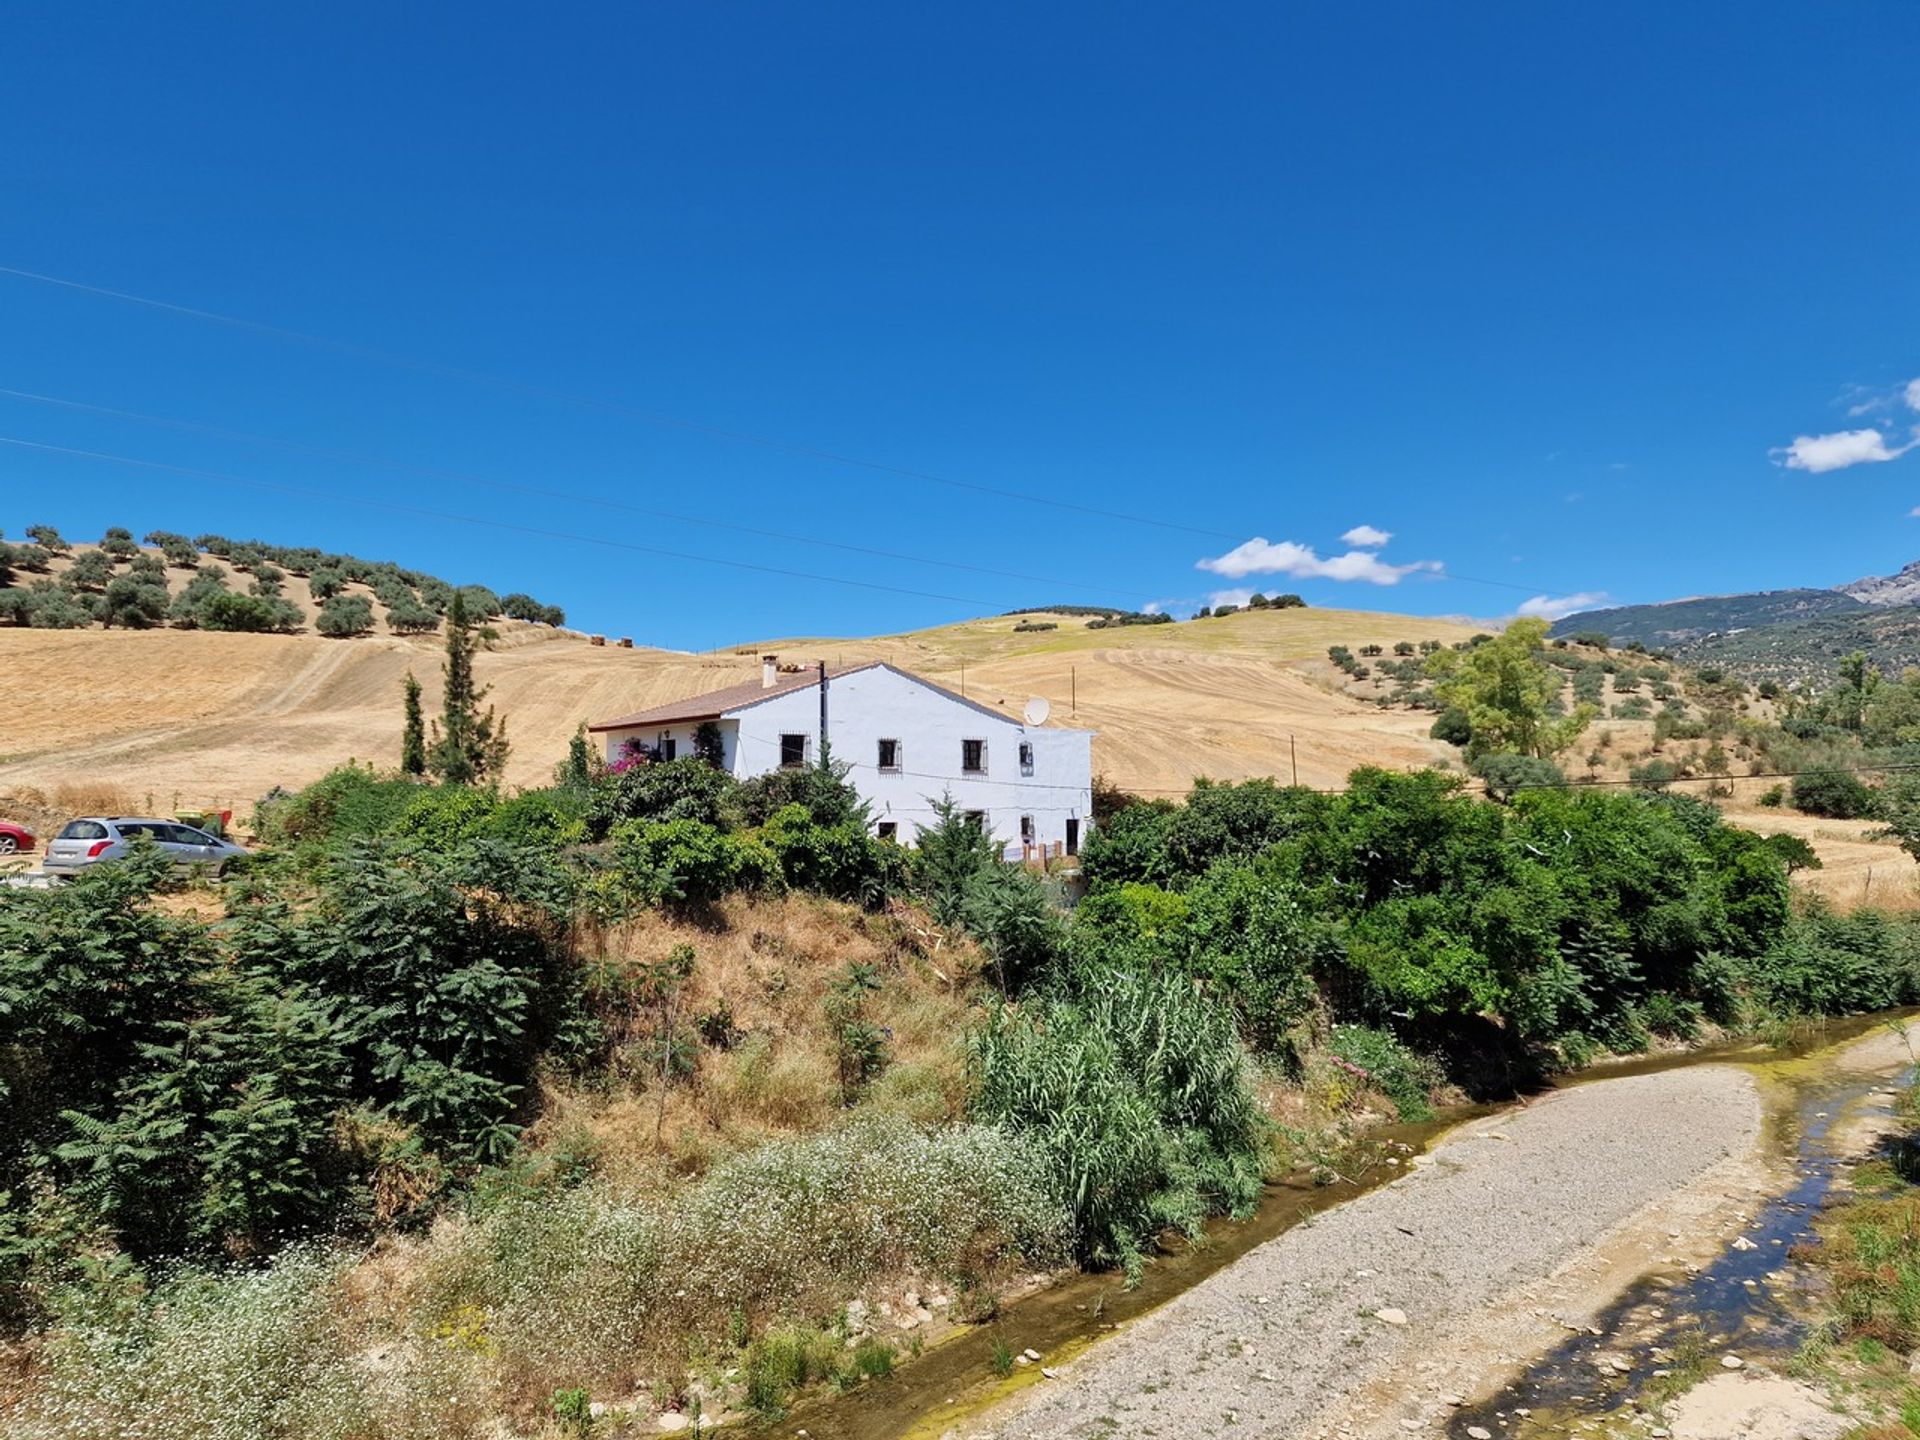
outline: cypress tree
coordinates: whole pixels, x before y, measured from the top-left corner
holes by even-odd
[[[427,762],[425,731],[421,705],[421,686],[410,670],[404,680],[404,724],[402,744],[401,769],[404,774],[418,776],[425,774]]]
[[[427,763],[430,769],[443,783],[469,785],[497,781],[508,754],[504,723],[497,719],[491,706],[483,715],[478,708],[489,687],[476,686],[473,674],[473,658],[477,644],[460,591],[452,594],[447,611],[446,659],[443,666],[445,689],[441,722],[436,723]]]

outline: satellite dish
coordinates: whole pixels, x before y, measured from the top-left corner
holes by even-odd
[[[1051,703],[1043,697],[1036,696],[1028,699],[1024,707],[1023,716],[1027,724],[1033,726],[1044,725],[1051,713]]]

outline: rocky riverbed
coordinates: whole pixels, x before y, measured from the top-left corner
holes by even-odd
[[[1695,1239],[1717,1244],[1716,1214],[1736,1226],[1738,1207],[1763,1191],[1766,1175],[1758,1156],[1764,1109],[1754,1078],[1734,1065],[1706,1065],[1584,1084],[1452,1133],[1407,1176],[1289,1230],[1059,1369],[1058,1376],[1017,1396],[1003,1412],[953,1427],[952,1434],[1001,1440],[1234,1433],[1284,1436],[1416,1431],[1444,1422],[1455,1378],[1438,1355],[1464,1331],[1492,1338],[1486,1364],[1515,1360],[1544,1334],[1581,1323],[1579,1314],[1554,1314],[1541,1287],[1612,1240],[1626,1264],[1643,1263],[1650,1236],[1679,1234],[1682,1211]],[[1566,1293],[1582,1314],[1599,1299],[1574,1283]]]

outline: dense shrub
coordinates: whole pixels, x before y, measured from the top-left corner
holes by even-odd
[[[740,812],[739,786],[732,777],[692,756],[662,763],[641,763],[609,774],[593,783],[586,822],[593,839],[605,838],[620,822],[638,820],[657,822],[691,820],[719,829],[733,825]]]
[[[301,621],[299,609],[283,599],[243,595],[221,588],[204,595],[197,603],[189,602],[185,592],[173,610],[176,623],[186,620],[208,630],[252,632],[289,631],[299,628]]]
[[[487,791],[463,786],[443,785],[419,788],[415,796],[387,828],[389,833],[441,849],[446,849],[478,835],[490,827],[499,807],[496,798]]]
[[[260,805],[254,827],[268,843],[283,845],[331,843],[386,833],[422,792],[417,780],[380,776],[370,769],[349,765],[335,770],[295,794],[270,797]]]
[[[1358,1025],[1340,1025],[1333,1028],[1327,1046],[1333,1055],[1365,1073],[1365,1077],[1394,1103],[1400,1121],[1412,1123],[1432,1117],[1431,1093],[1444,1080],[1441,1066],[1409,1049],[1389,1031]]]
[[[727,832],[698,819],[676,819],[665,821],[629,820],[615,826],[610,837],[614,871],[625,894],[640,901],[697,904],[709,903],[735,891],[766,891],[780,887],[780,866],[772,853],[756,839]]]
[[[485,832],[509,843],[551,849],[582,843],[587,837],[587,797],[579,789],[564,786],[525,792],[498,805],[486,823]]]
[[[1804,813],[1831,818],[1849,819],[1868,817],[1876,812],[1876,796],[1874,790],[1854,774],[1839,769],[1830,769],[1799,774],[1792,779],[1791,804]]]
[[[1824,1016],[1883,1009],[1911,1003],[1920,995],[1920,938],[1912,925],[1869,910],[1843,916],[1817,910],[1790,925],[1751,968],[1752,981],[1761,998],[1775,1010],[1790,1014]]]
[[[873,907],[879,905],[904,879],[905,863],[901,848],[870,836],[864,826],[850,820],[822,825],[804,805],[795,803],[776,812],[758,834],[773,855],[786,885]]]
[[[1564,772],[1551,761],[1537,757],[1508,754],[1488,754],[1477,759],[1472,766],[1473,773],[1483,781],[1488,795],[1497,800],[1506,800],[1522,789],[1552,788],[1565,786],[1567,782]]]
[[[1029,1140],[1044,1158],[1054,1192],[1071,1213],[1076,1250],[1089,1261],[1137,1266],[1157,1232],[1172,1225],[1195,1235],[1208,1213],[1245,1213],[1259,1196],[1262,1121],[1251,1091],[1246,1057],[1226,1013],[1200,995],[1181,976],[1142,977],[1113,972],[1077,996],[994,1011],[971,1040],[975,1115]]]
[[[371,603],[365,596],[343,595],[333,596],[323,604],[315,620],[315,629],[319,634],[333,638],[349,638],[370,633],[374,623]]]

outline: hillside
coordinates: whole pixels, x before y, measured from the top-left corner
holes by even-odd
[[[1056,631],[1014,631],[1050,617],[993,617],[919,632],[866,639],[786,639],[701,655],[591,645],[579,635],[535,625],[504,624],[496,647],[478,657],[477,672],[509,725],[512,785],[544,782],[579,723],[751,679],[765,650],[795,661],[885,659],[1017,713],[1030,695],[1047,697],[1057,723],[1095,728],[1095,767],[1124,787],[1181,791],[1196,776],[1288,775],[1292,736],[1304,784],[1336,786],[1357,763],[1420,766],[1449,752],[1426,736],[1430,715],[1385,709],[1331,690],[1327,646],[1467,638],[1466,626],[1354,611],[1287,610],[1155,626],[1088,630],[1083,621],[1059,615]],[[107,788],[134,804],[230,805],[244,813],[269,787],[300,785],[350,758],[386,764],[398,757],[401,680],[410,668],[424,683],[429,711],[438,703],[440,649],[437,637],[376,636],[344,643],[308,635],[217,634],[197,631],[0,630],[0,666],[10,678],[10,716],[0,757],[0,794],[35,789],[56,809],[56,796]]]
[[[1694,598],[1581,612],[1556,622],[1551,633],[1563,637],[1599,632],[1617,646],[1632,643],[1670,652],[1697,666],[1719,666],[1754,682],[1770,680],[1785,684],[1831,680],[1839,658],[1862,650],[1889,675],[1920,662],[1920,561],[1886,577],[1869,576],[1829,588],[1799,588]]]
[[[1719,666],[1754,681],[1773,680],[1785,685],[1803,682],[1825,683],[1835,677],[1840,659],[1861,651],[1885,674],[1893,676],[1920,664],[1920,607],[1909,606],[1838,613],[1706,637],[1677,651],[1694,664]]]
[[[484,620],[510,618],[556,626],[564,624],[565,611],[518,592],[503,598],[485,585],[453,583],[397,564],[315,549],[209,535],[193,538],[167,531],[152,531],[138,544],[127,530],[111,530],[98,543],[70,543],[49,527],[30,526],[27,544],[8,542],[0,531],[0,623],[47,628],[203,628],[237,632],[297,633],[331,628],[319,620],[330,606],[362,609],[365,633],[431,633],[457,592],[472,617]],[[209,596],[233,597],[223,615],[206,610]]]
[[[1682,650],[1717,633],[1803,621],[1811,618],[1869,612],[1869,605],[1837,590],[1799,588],[1734,595],[1697,597],[1652,604],[1608,608],[1584,612],[1559,621],[1551,632],[1557,636],[1602,632],[1615,644],[1638,642],[1652,649]]]

